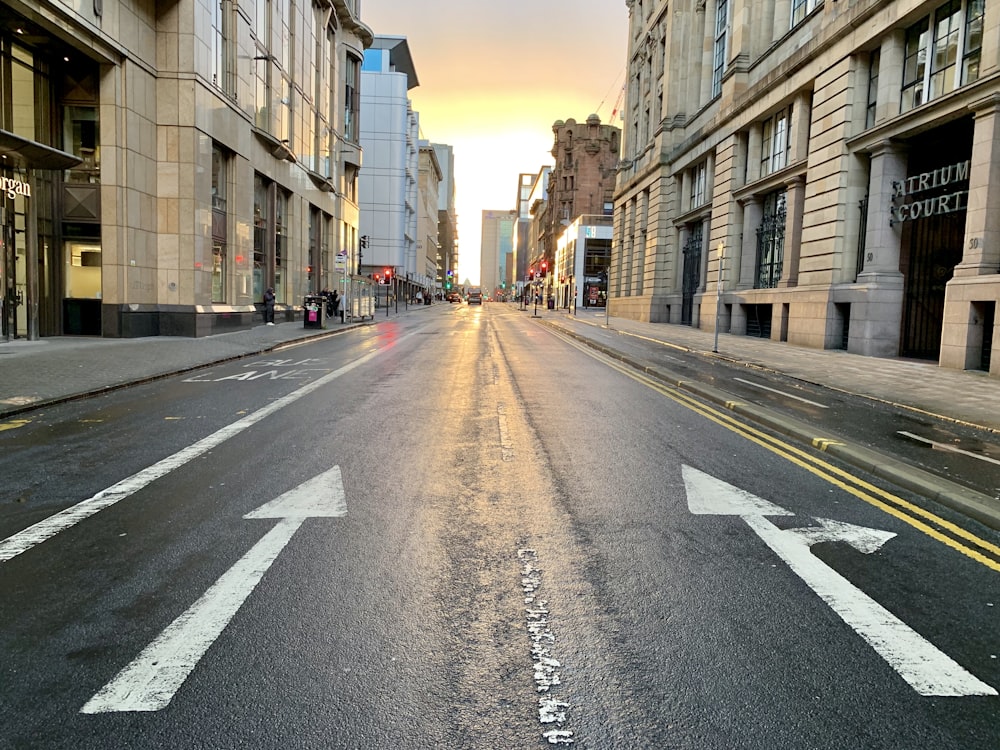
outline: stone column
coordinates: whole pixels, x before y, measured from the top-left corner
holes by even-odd
[[[751,125],[748,134],[746,176],[746,183],[752,183],[760,178],[762,139],[762,126],[760,122],[756,122]]]
[[[975,114],[975,121],[970,169],[963,256],[946,288],[940,354],[940,366],[964,369],[977,367],[981,355],[985,330],[980,305],[991,302],[998,307],[1000,302],[1000,95],[993,94],[971,106]],[[1000,373],[1000,357],[994,356],[990,372]],[[1000,337],[1000,326],[994,320],[994,338]],[[993,352],[1000,350],[995,344]]]
[[[804,174],[790,178],[785,182],[786,190],[786,219],[784,239],[784,253],[781,278],[778,283],[778,287],[792,287],[797,286],[797,282],[801,249],[801,242],[805,189],[805,179]]]
[[[790,141],[790,164],[805,159],[808,155],[811,114],[812,95],[810,91],[805,91],[798,94],[793,103],[789,137]]]
[[[955,277],[1000,273],[1000,94],[994,94],[974,104],[975,122],[969,178],[968,206],[966,216],[966,240],[962,262],[954,270]]]
[[[740,258],[739,273],[737,289],[750,289],[754,288],[756,269],[757,230],[761,223],[763,216],[763,210],[761,200],[755,196],[750,196],[740,201],[743,209],[742,240],[742,245],[740,249]]]
[[[857,288],[864,291],[864,300],[852,304],[851,352],[872,356],[898,356],[904,290],[900,262],[901,227],[897,224],[891,226],[893,183],[905,180],[907,167],[905,149],[890,141],[884,141],[875,147],[871,155],[868,212],[864,266],[856,281]]]

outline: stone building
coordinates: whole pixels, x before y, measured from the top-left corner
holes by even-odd
[[[74,334],[114,336],[199,335],[260,323],[254,307],[268,285],[276,288],[279,316],[294,317],[305,294],[336,282],[336,255],[356,249],[358,218],[356,177],[360,164],[357,95],[362,54],[374,36],[360,19],[356,0],[303,3],[280,0],[150,3],[127,0],[115,4],[41,1],[4,3],[0,11],[0,99],[7,103],[0,116],[3,185],[25,183],[30,192],[2,191],[0,216],[2,235],[3,334],[6,338]]]
[[[536,228],[536,257],[529,258],[529,263],[537,268],[544,261],[548,269],[554,269],[558,244],[561,236],[568,226],[584,215],[600,216],[613,214],[615,181],[620,155],[620,129],[611,125],[602,124],[598,116],[592,113],[583,124],[573,119],[555,121],[552,127],[554,138],[551,152],[554,161],[544,202],[532,207]],[[554,273],[545,275],[545,298],[554,294],[561,280]]]
[[[943,366],[1000,371],[1000,361],[990,356],[1000,343],[995,320],[1000,284],[1000,3],[977,0],[825,0],[629,0],[629,70],[622,158],[616,190],[610,305],[612,315],[712,328],[718,315],[721,330],[819,348],[839,348],[874,356],[906,356],[939,360]]]

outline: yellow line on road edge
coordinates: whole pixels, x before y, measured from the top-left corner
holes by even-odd
[[[867,503],[897,518],[932,538],[995,571],[1000,572],[1000,563],[946,535],[913,516],[919,516],[980,548],[1000,557],[1000,547],[989,542],[923,508],[869,483],[798,448],[743,423],[731,416],[706,405],[666,384],[641,374],[574,341],[567,341],[592,357],[600,360],[614,369],[712,421],[784,458]],[[824,448],[836,441],[825,441]]]
[[[13,420],[6,422],[0,424],[0,431],[14,429],[30,424],[31,420],[25,420]]]

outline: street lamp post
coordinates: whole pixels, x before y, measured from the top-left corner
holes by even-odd
[[[724,243],[720,243],[718,247],[718,262],[719,264],[717,278],[717,304],[715,322],[714,340],[713,353],[718,353],[718,344],[720,323],[721,311],[721,300],[723,281]]]

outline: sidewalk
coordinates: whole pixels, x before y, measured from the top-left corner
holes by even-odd
[[[607,327],[624,335],[639,336],[676,348],[784,374],[808,382],[1000,433],[1000,379],[979,371],[963,371],[941,368],[934,362],[896,358],[886,359],[851,354],[842,350],[819,350],[745,336],[719,334],[717,354],[713,353],[715,333],[679,325],[645,323],[611,317]],[[576,315],[549,311],[545,318],[578,331],[587,326],[604,327],[606,319],[603,311],[582,310]]]
[[[72,399],[199,368],[211,364],[266,352],[291,342],[317,337],[334,335],[363,324],[328,322],[326,329],[305,329],[301,320],[269,326],[261,324],[249,329],[199,338],[165,336],[129,339],[85,337],[56,337],[30,341],[18,339],[10,342],[0,341],[0,418],[9,417],[38,406]]]

